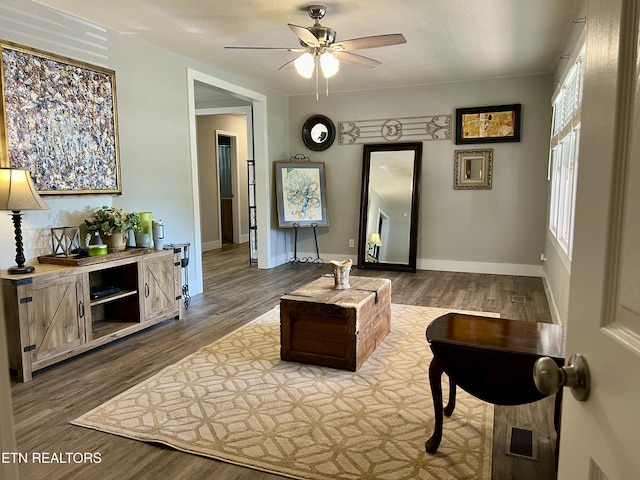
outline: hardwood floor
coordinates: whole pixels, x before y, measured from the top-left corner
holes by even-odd
[[[32,452],[101,452],[101,463],[24,463],[19,465],[20,478],[56,480],[81,479],[173,479],[275,480],[285,478],[184,453],[159,445],[140,442],[72,425],[70,421],[201,347],[210,343],[277,305],[281,296],[330,271],[329,266],[300,265],[297,269],[287,265],[263,271],[249,264],[246,244],[242,246],[232,245],[204,254],[204,294],[192,297],[191,304],[180,321],[170,320],[149,329],[35,374],[32,383],[12,383],[17,450],[31,456]],[[354,269],[352,275],[379,276],[393,280],[392,302],[457,309],[498,312],[504,317],[533,321],[550,322],[550,316],[541,280],[536,278],[426,271],[407,273],[365,271]],[[552,401],[546,400],[529,405],[518,407],[495,407],[493,479],[554,479],[553,458],[555,436],[552,432]],[[523,428],[534,427],[541,438],[539,462],[504,455],[506,431],[509,424]]]

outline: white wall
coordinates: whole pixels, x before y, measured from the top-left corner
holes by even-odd
[[[263,176],[264,183],[270,182],[270,162],[289,147],[284,133],[288,132],[287,98],[265,90],[250,80],[242,81],[212,67],[197,63],[190,59],[164,51],[136,39],[67,16],[33,2],[22,0],[4,0],[0,6],[0,38],[115,70],[116,78],[122,183],[122,196],[87,196],[45,197],[52,210],[25,213],[23,230],[26,256],[32,264],[35,257],[51,253],[49,228],[58,226],[77,225],[94,209],[104,204],[112,204],[132,211],[153,211],[154,218],[165,220],[166,242],[188,242],[192,244],[189,278],[192,295],[202,291],[201,276],[196,275],[200,252],[193,248],[196,243],[195,236],[188,96],[187,91],[187,68],[260,92],[267,97],[268,131],[262,134],[269,136],[268,155],[264,165],[257,166]],[[15,248],[12,223],[7,215],[0,215],[0,230],[5,233],[0,238],[0,269],[14,265]],[[272,235],[277,240],[278,231]]]
[[[496,143],[480,145],[455,145],[455,129],[450,140],[424,141],[418,247],[418,268],[530,275],[541,275],[540,256],[544,248],[547,189],[546,175],[551,114],[550,99],[553,87],[551,75],[535,76],[433,85],[360,92],[330,93],[329,97],[301,96],[289,99],[291,154],[301,152],[315,161],[325,161],[326,167],[330,227],[318,229],[320,254],[326,261],[347,256],[356,257],[357,248],[348,248],[348,239],[358,237],[363,144],[341,145],[337,141],[325,152],[312,152],[305,147],[300,134],[304,121],[313,114],[324,114],[336,123],[340,121],[395,118],[450,113],[454,124],[456,108],[522,103],[522,140],[517,143]],[[453,190],[454,150],[475,148],[493,148],[493,186],[491,190]],[[311,232],[302,232],[298,251],[314,252]],[[346,68],[340,75],[349,75]]]
[[[545,222],[545,243],[544,250],[547,260],[543,268],[545,289],[549,302],[554,323],[565,324],[568,313],[569,290],[571,279],[571,260],[548,229],[549,221],[549,213],[551,198],[551,185],[548,181],[547,208],[547,216]],[[560,60],[554,77],[556,88],[559,88],[564,77],[575,60],[579,52],[577,47],[585,30],[585,23],[574,23],[572,28],[568,35],[563,53],[569,57]],[[587,6],[585,1],[577,18],[585,16]]]

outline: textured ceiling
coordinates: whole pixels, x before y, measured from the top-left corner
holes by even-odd
[[[320,24],[337,30],[337,41],[372,35],[402,32],[407,40],[406,44],[354,52],[379,60],[383,64],[373,69],[365,69],[343,64],[339,72],[330,82],[330,91],[348,91],[554,72],[582,0],[400,0],[392,3],[387,0],[335,0],[325,3],[328,12]],[[299,42],[286,23],[308,27],[314,23],[305,10],[311,3],[292,0],[182,0],[178,1],[158,0],[37,0],[40,3],[195,59],[238,76],[254,78],[268,88],[289,95],[315,93],[315,82],[298,76],[292,68],[277,70],[297,55],[286,51],[230,50],[223,46],[298,47]]]

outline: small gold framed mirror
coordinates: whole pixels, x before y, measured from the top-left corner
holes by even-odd
[[[492,169],[493,149],[483,149],[481,150],[456,150],[454,164],[454,189],[492,189]]]

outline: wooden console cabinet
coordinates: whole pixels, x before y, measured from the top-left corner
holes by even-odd
[[[10,368],[16,370],[20,381],[30,381],[33,372],[151,326],[172,317],[180,319],[181,281],[180,249],[153,251],[137,249],[122,256],[115,254],[94,258],[87,265],[69,266],[50,264],[38,264],[34,273],[22,275],[11,275],[4,271],[0,272],[5,313]],[[96,285],[117,287],[119,292],[97,299],[91,299],[90,288]]]

